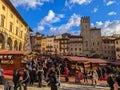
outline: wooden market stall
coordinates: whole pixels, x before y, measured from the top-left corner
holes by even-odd
[[[22,63],[23,55],[25,55],[26,52],[24,51],[20,51],[6,50],[0,50],[0,63],[1,67],[5,70],[12,70],[17,69],[21,67],[22,67]]]
[[[92,69],[94,67],[95,70],[99,65],[103,65],[104,64],[105,65],[106,63],[106,65],[111,62],[108,61],[103,59],[95,58],[88,58],[84,57],[72,56],[64,56],[64,58],[66,58],[70,61],[72,66],[74,66],[78,63],[83,63],[85,68],[90,69]]]

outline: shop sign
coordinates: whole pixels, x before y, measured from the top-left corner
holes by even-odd
[[[13,60],[1,60],[1,64],[13,64]]]
[[[0,55],[0,60],[1,64],[13,64],[14,63],[13,60],[13,55]]]

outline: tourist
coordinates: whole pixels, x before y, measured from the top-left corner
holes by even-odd
[[[84,84],[88,84],[88,72],[85,68],[84,70],[84,74],[83,72],[84,76]]]
[[[17,86],[19,82],[20,78],[20,75],[19,70],[15,69],[13,72],[13,80],[14,86],[14,90],[17,90]]]
[[[1,67],[0,65],[0,84],[3,84],[3,71],[4,71]]]
[[[30,79],[30,77],[28,69],[25,68],[24,70],[23,77],[23,81],[22,81],[24,85],[25,83],[24,90],[27,90],[27,87],[29,83]]]
[[[51,90],[58,90],[57,85],[58,84],[57,81],[57,75],[55,71],[52,71],[50,75],[50,79],[49,77],[50,81],[50,84]]]
[[[43,73],[43,67],[40,67],[37,74],[38,76],[38,87],[42,87],[42,83],[43,75],[44,71]]]
[[[114,79],[113,74],[110,74],[107,80],[107,82],[110,88],[110,90],[114,90],[113,83],[114,85]]]
[[[84,79],[83,78],[83,74],[80,69],[78,72],[78,77],[79,83],[81,83],[80,80]]]
[[[65,81],[68,82],[69,80],[68,75],[69,77],[69,72],[70,72],[68,68],[66,66],[65,68]]]
[[[58,65],[56,68],[57,77],[57,81],[60,87],[61,84],[60,77],[60,67]]]
[[[92,79],[92,85],[96,86],[98,81],[98,75],[96,70],[93,70]]]
[[[31,72],[30,70],[30,85],[33,85],[36,79],[36,69],[34,67]]]

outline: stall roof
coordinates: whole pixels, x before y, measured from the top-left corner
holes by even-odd
[[[66,58],[71,61],[78,62],[84,62],[88,61],[88,58],[75,56],[64,56],[64,58]]]
[[[109,63],[109,61],[102,59],[89,58],[89,60],[88,61],[92,63]]]
[[[0,50],[0,54],[12,54],[21,55],[25,55],[26,53],[26,51],[22,51],[10,50]]]
[[[84,57],[72,56],[64,56],[64,58],[66,58],[71,61],[76,62],[87,62],[85,61],[92,63],[109,63],[109,61],[102,59],[89,58]]]
[[[111,62],[111,64],[118,65],[120,65],[120,61],[113,61],[115,62]]]

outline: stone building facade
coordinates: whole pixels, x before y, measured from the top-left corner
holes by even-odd
[[[32,31],[28,25],[25,21],[21,16],[14,6],[12,4],[10,1],[11,0],[0,0],[0,49],[4,49],[17,50],[24,50],[29,51],[31,50],[30,37],[30,31]]]
[[[103,58],[106,59],[112,60],[116,60],[115,51],[115,37],[109,36],[104,36],[103,35],[102,40],[103,54]]]
[[[46,51],[48,55],[51,54],[55,54],[54,41],[54,36],[48,36],[50,37],[46,37]]]
[[[30,35],[31,41],[31,45],[32,51],[37,52],[41,52],[41,40],[43,36],[41,34],[35,33],[37,34],[32,34]]]
[[[81,20],[80,24],[81,22],[81,31],[80,35],[83,39],[83,52],[84,56],[91,57],[95,56],[96,58],[96,56],[99,57],[102,55],[102,44],[101,33],[101,29],[99,28],[95,28],[97,27],[91,28],[90,25],[90,17],[82,17]]]
[[[83,46],[82,48],[83,42],[82,41],[82,37],[73,35],[71,35],[69,39],[69,41],[68,45],[69,43],[68,48],[69,55],[70,55],[73,56],[71,55],[76,56],[82,56],[83,50],[82,52]]]

